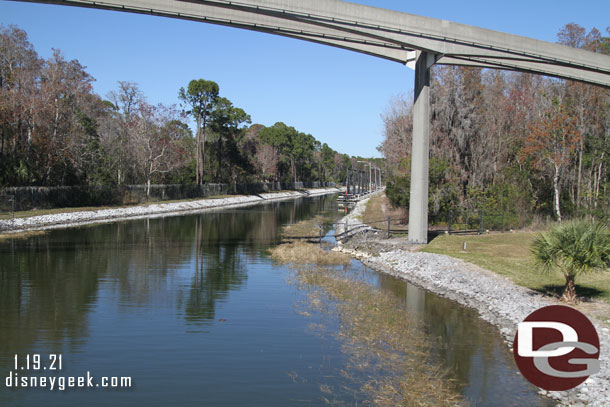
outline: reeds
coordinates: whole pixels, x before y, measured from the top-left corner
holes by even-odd
[[[6,241],[10,240],[25,239],[35,236],[41,236],[47,233],[46,231],[25,231],[21,232],[17,232],[1,233],[0,231],[0,242]]]
[[[391,294],[385,293],[354,277],[344,269],[328,266],[345,265],[342,258],[335,258],[339,253],[327,252],[315,245],[299,243],[288,245],[282,245],[272,251],[273,259],[283,263],[291,263],[295,274],[294,283],[300,288],[308,291],[308,305],[309,311],[338,317],[340,327],[335,336],[341,341],[343,352],[349,357],[349,363],[341,373],[363,400],[363,405],[382,407],[397,406],[455,406],[466,404],[458,391],[456,383],[448,378],[444,369],[438,364],[432,363],[430,341],[426,336],[424,322],[408,314],[400,300]],[[340,404],[338,392],[347,391],[322,384],[324,389],[322,398],[329,404]]]
[[[329,266],[342,265],[346,266],[350,264],[351,260],[348,256],[338,252],[327,251],[321,248],[317,245],[303,242],[296,242],[278,245],[270,250],[271,254],[273,260],[282,264],[308,265],[309,264],[324,266]]]
[[[291,237],[316,237],[320,236],[320,231],[322,226],[325,222],[327,220],[325,216],[321,215],[314,216],[316,217],[308,219],[292,224],[287,225],[282,228],[283,235]]]

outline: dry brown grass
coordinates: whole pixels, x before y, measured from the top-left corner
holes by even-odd
[[[317,245],[303,242],[282,244],[275,247],[270,250],[273,261],[283,264],[287,264],[304,265],[311,264],[327,266],[338,265],[350,265],[351,259],[347,256],[338,252],[327,251],[321,248]]]
[[[46,231],[25,231],[27,232],[7,233],[0,233],[0,243],[4,241],[15,239],[25,239],[29,238],[33,236],[43,235],[47,233]]]
[[[404,306],[399,299],[352,277],[342,269],[328,266],[349,265],[349,258],[339,253],[326,251],[315,245],[303,243],[281,245],[271,250],[273,259],[284,264],[291,264],[294,270],[293,282],[300,288],[308,291],[307,307],[310,312],[300,312],[304,317],[315,312],[338,317],[340,329],[336,335],[342,344],[342,350],[349,358],[349,363],[340,374],[352,384],[348,388],[336,389],[323,383],[320,388],[328,405],[341,405],[339,392],[356,394],[365,399],[363,404],[380,407],[409,406],[457,406],[465,403],[457,389],[456,383],[448,378],[443,368],[430,362],[430,342],[424,332],[423,322],[414,318],[404,311]]]
[[[293,237],[316,237],[320,236],[321,225],[323,224],[326,218],[322,215],[317,215],[315,217],[301,221],[297,223],[284,226],[282,230],[284,236]]]
[[[456,388],[456,383],[448,379],[443,368],[430,362],[430,350],[429,341],[423,332],[422,322],[411,317],[397,298],[382,292],[365,283],[351,278],[342,272],[321,267],[309,268],[302,267],[297,270],[297,284],[302,288],[309,290],[308,302],[311,310],[336,313],[340,322],[339,338],[342,343],[342,350],[349,358],[349,364],[341,374],[353,383],[366,400],[364,404],[381,407],[400,406],[450,406],[463,405],[464,401]],[[332,405],[332,393],[326,395]]]

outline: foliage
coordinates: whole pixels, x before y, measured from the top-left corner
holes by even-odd
[[[209,182],[233,184],[267,181],[316,181],[343,182],[351,158],[340,154],[311,136],[279,122],[270,128],[252,123],[249,115],[220,94],[220,87],[215,81],[195,78],[177,92],[183,108],[179,112],[174,106],[150,105],[136,83],[122,80],[105,101],[93,92],[92,84],[94,80],[77,60],[67,61],[57,49],[47,61],[39,57],[24,31],[16,27],[0,27],[0,186],[116,185],[146,183],[174,183],[187,184]],[[195,134],[191,131],[187,121],[190,116],[195,123]]]
[[[178,96],[191,110],[184,112],[193,116],[196,121],[196,180],[197,184],[203,183],[205,160],[205,147],[209,117],[216,106],[219,93],[219,87],[217,83],[202,79],[190,81],[187,90],[180,88]]]
[[[503,212],[509,207],[519,214],[519,223],[523,225],[532,218],[553,216],[559,220],[565,217],[588,216],[604,219],[610,211],[610,137],[610,90],[571,81],[560,81],[530,74],[465,67],[439,66],[432,69],[430,99],[430,195],[437,194],[429,211],[432,216],[451,210],[457,213],[473,212],[477,210]],[[394,205],[407,209],[409,194],[409,167],[403,164],[410,159],[413,98],[393,97],[382,117],[384,124],[384,140],[378,148],[386,158],[387,192]],[[588,33],[577,24],[568,24],[558,34],[559,43],[610,55],[610,37],[604,37],[594,28]],[[437,181],[448,189],[435,190]],[[446,178],[433,180],[435,173]]]
[[[543,117],[530,125],[530,131],[524,142],[520,155],[523,160],[529,160],[534,167],[551,172],[554,195],[554,208],[557,219],[561,222],[560,197],[560,190],[559,185],[564,168],[569,164],[571,156],[581,142],[581,136],[576,128],[576,119],[563,110],[561,104],[556,98],[551,108],[544,113]]]
[[[578,220],[558,225],[548,232],[543,233],[532,243],[531,250],[540,269],[546,272],[556,270],[561,272],[566,280],[566,284],[563,297],[567,302],[575,302],[576,298],[574,283],[577,276],[588,272],[610,268],[610,232],[606,224],[598,222],[591,222],[583,220]]]
[[[214,139],[211,143],[211,156],[215,158],[216,163],[215,182],[230,179],[233,184],[237,183],[237,179],[244,173],[252,172],[251,164],[243,155],[239,145],[245,131],[243,125],[251,122],[250,116],[246,114],[243,109],[235,107],[229,99],[218,97],[215,109],[211,116],[211,129],[213,133]]]
[[[409,204],[410,176],[408,172],[410,165],[410,159],[403,158],[398,168],[393,175],[388,178],[386,184],[386,194],[391,204],[396,207],[404,208],[408,210]]]
[[[267,144],[276,149],[280,155],[280,167],[285,169],[281,172],[289,176],[283,180],[297,182],[301,179],[307,178],[312,172],[311,162],[319,144],[313,136],[298,131],[293,127],[288,126],[281,122],[277,122],[271,127],[262,129],[259,135],[260,140],[263,144]],[[285,170],[289,166],[289,173]]]
[[[431,157],[429,165],[429,192],[428,207],[429,217],[431,222],[442,221],[446,221],[449,211],[455,211],[453,204],[457,199],[457,192],[455,180],[456,176],[450,163],[446,160]],[[410,159],[403,159],[400,164],[399,170],[394,171],[394,175],[388,177],[386,193],[392,205],[398,207],[408,210],[409,204],[410,176],[408,170],[410,167]]]

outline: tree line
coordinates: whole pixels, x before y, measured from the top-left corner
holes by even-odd
[[[577,82],[560,80],[530,74],[465,67],[434,66],[431,77],[430,180],[429,212],[433,222],[446,220],[449,212],[499,211],[514,210],[525,216],[537,215],[551,216],[558,220],[566,217],[585,216],[606,217],[610,206],[610,90]],[[384,139],[379,149],[386,159],[386,169],[389,176],[387,193],[394,205],[408,208],[413,99],[398,96],[391,100],[384,114]],[[558,34],[558,43],[610,55],[610,26],[605,37],[596,28],[589,31],[572,22],[563,27]]]
[[[46,60],[39,57],[24,31],[14,26],[0,26],[0,186],[50,186],[142,184],[161,183],[199,184],[212,182],[232,184],[275,181],[286,182],[313,181],[342,182],[347,169],[356,158],[341,154],[307,134],[281,122],[269,127],[251,123],[251,116],[221,95],[218,84],[210,80],[196,79],[177,91],[181,106],[150,104],[136,83],[121,80],[116,90],[103,98],[93,92],[94,79],[77,60],[68,61],[58,49]],[[190,117],[195,120],[195,135],[187,123]]]

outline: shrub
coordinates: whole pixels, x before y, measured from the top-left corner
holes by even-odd
[[[584,273],[610,268],[610,232],[606,223],[596,222],[590,222],[583,220],[578,220],[558,225],[548,232],[543,233],[533,242],[531,250],[541,270],[546,271],[558,270],[562,273],[566,281],[563,297],[564,300],[570,303],[576,302],[577,298],[574,284],[577,276]]]

